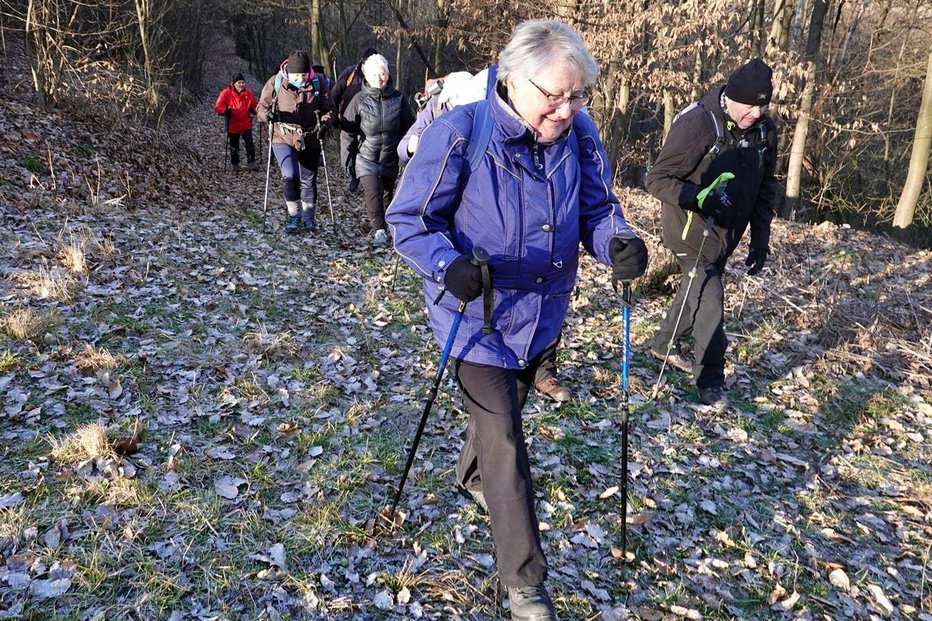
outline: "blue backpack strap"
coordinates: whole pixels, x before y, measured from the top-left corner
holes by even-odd
[[[478,167],[484,156],[490,140],[493,126],[492,118],[489,109],[489,98],[494,95],[497,73],[497,66],[491,65],[488,71],[488,80],[486,88],[486,98],[479,101],[474,114],[469,144],[467,148],[467,156],[470,166],[470,171],[474,172]]]
[[[471,172],[474,172],[478,167],[484,156],[491,137],[492,125],[492,119],[489,110],[489,104],[488,100],[481,100],[477,105],[473,119],[470,141],[467,150],[467,158],[469,162]]]

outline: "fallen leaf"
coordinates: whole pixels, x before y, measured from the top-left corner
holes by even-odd
[[[215,492],[220,496],[227,499],[235,499],[239,493],[239,487],[247,482],[245,479],[239,478],[235,478],[228,476],[224,476],[214,482]]]

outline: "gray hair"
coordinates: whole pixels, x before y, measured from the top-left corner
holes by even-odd
[[[498,80],[503,81],[510,76],[530,78],[558,62],[567,62],[575,68],[587,87],[594,84],[599,74],[599,68],[597,62],[589,52],[579,34],[569,25],[553,20],[527,20],[516,26],[508,43],[499,55],[498,64]]]
[[[387,59],[380,54],[376,54],[370,55],[363,63],[361,67],[363,74],[369,73],[371,71],[381,69],[388,73],[390,73]]]

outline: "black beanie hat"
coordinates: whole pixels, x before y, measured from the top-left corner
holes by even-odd
[[[753,106],[769,104],[773,93],[772,74],[772,69],[760,59],[758,58],[743,65],[733,72],[728,79],[724,92],[725,96],[736,102]]]
[[[289,73],[310,73],[311,67],[310,59],[307,53],[299,50],[295,50],[289,55],[287,69]]]
[[[239,72],[233,75],[232,82],[234,83],[238,81],[243,80],[245,79],[243,73]]]

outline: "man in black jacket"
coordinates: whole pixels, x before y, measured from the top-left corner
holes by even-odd
[[[727,260],[734,251],[745,231],[750,228],[750,250],[746,262],[749,275],[757,274],[763,267],[769,252],[770,225],[779,195],[774,175],[776,160],[776,127],[766,113],[773,92],[772,70],[758,58],[738,68],[727,81],[681,112],[674,121],[659,156],[646,177],[647,190],[662,201],[662,241],[675,254],[683,275],[675,300],[651,344],[651,354],[662,360],[670,343],[692,334],[695,342],[693,371],[701,402],[719,408],[727,406],[724,371],[727,340],[724,329],[724,291],[722,278]],[[687,371],[689,363],[672,353],[668,364]],[[706,194],[703,190],[716,182],[724,172],[735,176]],[[702,247],[703,232],[711,218],[710,234]],[[689,272],[696,266],[696,276],[691,288]]]

